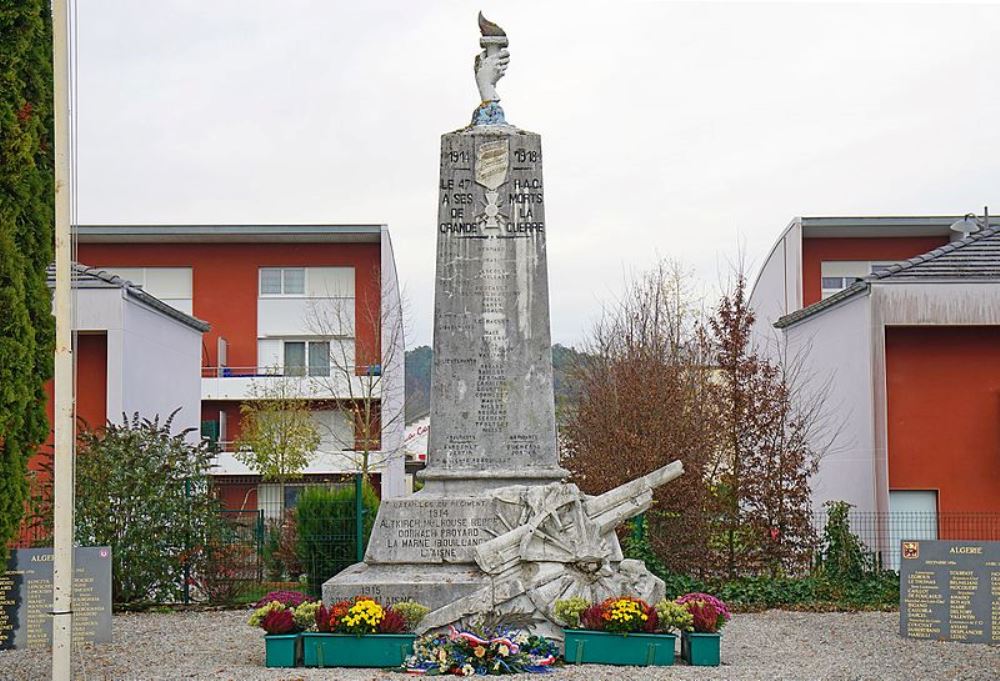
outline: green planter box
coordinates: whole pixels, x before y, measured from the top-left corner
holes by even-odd
[[[265,644],[265,661],[266,667],[275,668],[296,667],[298,659],[298,643],[300,634],[291,634],[273,635],[269,634],[264,636]]]
[[[682,655],[688,664],[696,666],[720,666],[720,653],[721,633],[706,633],[682,632]]]
[[[584,630],[565,629],[565,661],[571,664],[601,664],[643,666],[668,666],[674,664],[676,635],[670,634],[655,634],[639,633],[621,634]]]
[[[403,634],[379,634],[359,635],[307,632],[302,634],[304,667],[363,667],[380,668],[401,666],[405,660],[413,651],[413,645],[416,635],[411,633]]]

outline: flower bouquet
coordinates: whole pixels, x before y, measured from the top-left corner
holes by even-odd
[[[556,601],[554,607],[556,618],[564,624],[565,642],[565,657],[567,662],[627,665],[648,665],[664,666],[674,664],[676,636],[673,632],[690,628],[692,617],[682,606],[664,601],[652,606],[641,599],[619,595],[594,604],[579,598]]]
[[[371,597],[359,596],[353,599],[334,602],[328,607],[321,605],[314,611],[313,626],[303,636],[303,653],[305,666],[399,667],[411,652],[415,636],[412,632],[428,610],[426,606],[413,602],[402,602],[387,607]]]
[[[265,632],[265,663],[267,667],[295,667],[298,661],[300,633],[310,627],[321,604],[317,601],[311,601],[303,594],[296,592],[272,592],[258,602],[248,621],[249,626],[262,628]]]
[[[477,675],[504,675],[522,673],[540,673],[550,671],[558,656],[558,644],[548,639],[501,625],[484,630],[474,626],[472,631],[449,627],[448,633],[427,636],[417,640],[414,645],[415,653],[406,660],[407,672],[433,676],[440,675],[472,676]]]
[[[682,632],[682,655],[691,665],[702,666],[719,666],[721,656],[721,630],[731,618],[731,614],[725,603],[712,595],[701,593],[689,593],[678,598],[675,603],[691,614],[692,622],[691,630]]]

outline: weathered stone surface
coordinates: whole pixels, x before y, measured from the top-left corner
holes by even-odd
[[[500,532],[500,520],[495,498],[488,496],[443,496],[418,493],[409,497],[390,499],[382,502],[364,560],[369,563],[433,564],[438,563],[475,563],[474,550],[477,545],[493,538]]]
[[[409,600],[414,600],[433,609],[438,609],[481,590],[489,582],[489,578],[473,566],[429,565],[392,565],[357,563],[323,584],[322,599],[327,603],[360,595],[372,596],[387,604]]]
[[[437,237],[437,268],[430,436],[427,467],[423,474],[429,492],[464,492],[493,487],[557,480],[567,475],[558,465],[552,378],[541,145],[539,136],[508,126],[481,126],[443,135]]]
[[[367,593],[389,603],[413,598],[432,609],[421,625],[422,631],[468,622],[487,612],[518,612],[535,618],[537,633],[560,637],[560,629],[552,622],[554,601],[577,595],[592,601],[627,593],[652,601],[662,598],[665,586],[638,561],[624,560],[614,527],[652,505],[652,490],[683,473],[679,461],[594,498],[583,494],[575,485],[562,482],[568,473],[558,465],[550,339],[542,156],[539,136],[505,124],[493,89],[506,64],[499,33],[484,44],[486,52],[477,63],[477,80],[490,86],[490,101],[484,101],[471,127],[442,136],[439,202],[430,439],[424,489],[409,497],[382,501],[364,561],[329,580],[322,589],[325,602]]]

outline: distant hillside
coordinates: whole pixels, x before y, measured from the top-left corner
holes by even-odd
[[[430,346],[421,346],[405,352],[405,419],[408,423],[429,411],[430,404],[431,374],[433,351]]]
[[[431,373],[433,350],[428,346],[420,346],[406,352],[405,359],[406,389],[406,421],[409,422],[429,411],[430,405]],[[562,412],[566,406],[576,403],[576,395],[570,384],[569,369],[583,354],[571,348],[556,344],[552,347],[555,399],[557,412]]]

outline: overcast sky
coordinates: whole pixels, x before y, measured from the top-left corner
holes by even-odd
[[[410,347],[431,342],[439,135],[465,125],[478,102],[471,65],[479,44],[476,13],[480,7],[510,36],[511,63],[499,89],[508,122],[543,135],[553,342],[578,344],[603,304],[615,297],[627,272],[643,270],[659,256],[674,256],[692,267],[710,296],[742,245],[752,269],[758,266],[785,225],[797,215],[960,214],[993,202],[1000,168],[1000,7],[994,5],[858,4],[453,2],[79,0],[79,222],[84,223],[388,223],[410,306]]]

